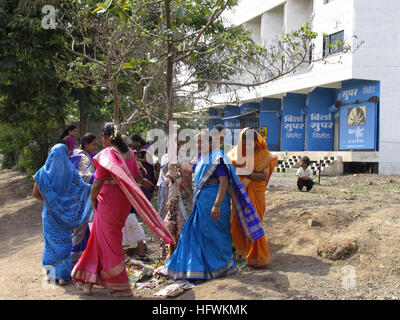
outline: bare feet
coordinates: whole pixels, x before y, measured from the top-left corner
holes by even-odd
[[[85,294],[90,295],[92,294],[92,290],[93,284],[89,283],[82,283],[81,286],[82,289]]]
[[[127,289],[129,290],[117,290],[110,293],[109,292],[109,296],[114,298],[123,297],[128,297],[133,296],[133,292],[132,289]]]
[[[59,280],[59,285],[62,286],[67,284],[70,282],[67,280]]]

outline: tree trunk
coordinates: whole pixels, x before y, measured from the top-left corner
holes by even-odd
[[[116,78],[113,78],[112,83],[112,87],[114,99],[114,121],[117,125],[119,122],[119,94],[115,79]]]
[[[119,122],[119,95],[118,88],[117,88],[115,76],[113,74],[112,67],[110,63],[108,63],[107,66],[108,74],[111,80],[110,81],[112,93],[114,101],[114,123],[118,124]]]
[[[167,205],[168,211],[166,219],[166,223],[171,233],[177,242],[179,238],[179,197],[178,174],[176,168],[177,147],[176,142],[177,127],[172,123],[173,115],[173,81],[174,59],[173,52],[174,46],[172,38],[169,38],[167,45],[168,54],[166,76],[166,95],[167,99],[166,104],[166,123],[169,140],[168,149],[168,158],[169,180],[170,178],[168,201]],[[167,30],[172,30],[171,15],[171,0],[165,0],[165,12],[166,26]],[[171,256],[177,246],[169,244],[168,247],[168,256]]]
[[[92,92],[90,87],[86,87],[82,89],[79,89],[79,106],[80,116],[79,131],[79,135],[80,139],[79,140],[86,134],[88,130],[89,113],[91,97]]]
[[[61,135],[64,131],[66,128],[65,119],[64,117],[60,117],[58,121],[59,125],[57,136],[57,140],[59,139]]]

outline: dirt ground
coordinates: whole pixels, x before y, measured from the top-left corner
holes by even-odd
[[[296,191],[296,178],[289,174],[274,174],[266,193],[267,208],[263,223],[271,250],[272,264],[266,268],[255,269],[239,264],[238,272],[230,277],[196,283],[194,288],[186,291],[174,299],[236,300],[243,299],[400,299],[400,176],[368,175],[350,175],[338,177],[323,177],[310,193]],[[31,299],[40,300],[63,299],[109,299],[106,290],[96,286],[92,296],[83,295],[73,284],[45,288],[41,263],[43,243],[41,220],[42,204],[31,196],[32,180],[20,173],[4,169],[0,174],[0,299]],[[160,242],[152,233],[147,231],[148,256],[155,262],[160,258]],[[155,299],[154,294],[158,289],[134,290],[135,297],[125,299]]]

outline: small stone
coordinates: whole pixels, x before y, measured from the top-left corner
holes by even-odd
[[[359,256],[359,258],[361,263],[367,263],[368,261],[368,257],[362,254]]]
[[[308,225],[311,227],[315,227],[320,225],[321,224],[317,221],[313,219],[308,219]]]
[[[302,211],[302,210],[298,212],[297,211],[297,216],[300,217],[304,215],[310,214],[306,211]]]

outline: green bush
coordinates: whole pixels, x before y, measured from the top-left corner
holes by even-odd
[[[38,169],[42,165],[41,160],[39,149],[36,145],[31,145],[29,146],[24,148],[23,152],[20,155],[16,164],[13,168],[19,171],[25,172],[29,175],[33,175]]]
[[[9,125],[0,124],[0,154],[2,154],[1,169],[12,168],[29,174],[30,175],[34,174],[43,164],[44,157],[43,152],[47,154],[45,151],[41,151],[40,147],[28,133],[22,128],[16,128]]]
[[[8,125],[0,124],[0,152],[2,155],[2,162],[1,164],[2,168],[12,168],[17,162],[19,156],[23,149],[25,142],[24,133],[21,128],[14,128]]]

